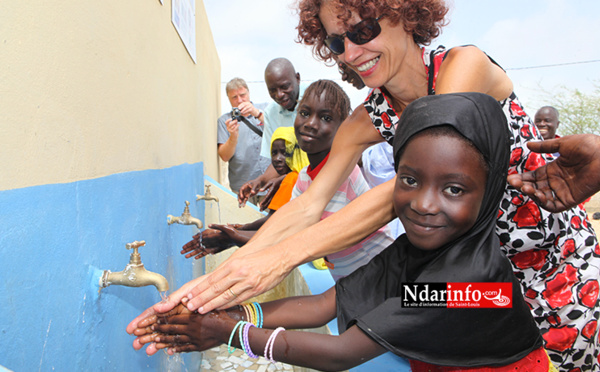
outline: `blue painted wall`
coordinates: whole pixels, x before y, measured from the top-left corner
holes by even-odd
[[[147,245],[139,250],[146,269],[162,274],[170,283],[170,292],[192,278],[192,267],[203,263],[185,259],[178,251],[198,231],[195,226],[167,225],[167,214],[178,216],[183,212],[186,200],[190,201],[190,213],[204,221],[204,203],[195,201],[195,194],[203,194],[203,163],[195,163],[158,170],[149,170],[116,174],[101,178],[70,183],[38,186],[0,192],[0,349],[0,365],[15,371],[80,371],[197,370],[199,355],[167,358],[165,354],[148,358],[144,352],[135,352],[131,346],[133,337],[126,334],[125,327],[140,312],[160,300],[159,292],[152,286],[138,288],[110,286],[98,293],[98,280],[103,270],[122,271],[129,261],[131,251],[125,250],[125,244],[138,240],[145,240]]]

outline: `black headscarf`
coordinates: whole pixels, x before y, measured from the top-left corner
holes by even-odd
[[[434,251],[423,251],[411,245],[404,234],[368,264],[336,283],[339,330],[343,331],[354,324],[387,349],[401,356],[434,364],[449,366],[500,366],[516,362],[543,344],[540,334],[525,302],[509,261],[501,252],[499,240],[495,232],[495,226],[500,201],[504,192],[509,161],[510,139],[506,119],[498,102],[492,97],[478,93],[458,93],[423,97],[408,105],[401,116],[394,141],[394,155],[396,163],[406,143],[416,134],[428,128],[448,125],[470,140],[483,155],[489,167],[484,196],[479,214],[473,227],[464,235]],[[479,282],[512,282],[513,308],[402,308],[401,283],[420,283]]]

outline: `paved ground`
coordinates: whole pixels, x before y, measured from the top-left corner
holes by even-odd
[[[226,344],[222,346],[205,351],[201,367],[201,371],[221,371],[252,372],[295,371],[294,367],[286,364],[279,363],[273,364],[261,357],[258,359],[250,358],[240,349],[236,349],[233,354],[229,355]]]

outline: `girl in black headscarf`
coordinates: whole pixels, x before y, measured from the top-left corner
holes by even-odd
[[[505,185],[509,158],[509,141],[506,120],[498,103],[491,97],[478,93],[458,93],[424,97],[408,105],[402,116],[394,144],[394,153],[398,175],[394,193],[394,207],[407,232],[369,263],[343,279],[322,295],[289,298],[263,304],[264,327],[310,328],[322,325],[337,315],[341,335],[336,337],[310,333],[252,328],[244,331],[245,350],[270,352],[270,357],[288,363],[324,370],[348,369],[388,350],[410,360],[413,371],[430,370],[440,371],[477,370],[502,371],[506,370],[547,371],[552,367],[542,346],[542,338],[522,295],[508,259],[501,253],[495,229],[496,216]],[[243,309],[236,307],[203,315],[191,313],[183,306],[157,320],[155,316],[141,322],[136,332],[138,345],[156,341],[156,348],[170,347],[171,352],[202,350],[229,341],[238,347],[237,337],[229,338],[238,320],[245,320]],[[476,293],[483,286],[502,289]],[[464,288],[459,299],[455,288]]]
[[[536,349],[543,355],[541,336],[524,300],[508,259],[501,252],[495,226],[498,208],[505,186],[509,157],[509,136],[505,118],[498,103],[491,97],[478,93],[459,93],[424,97],[408,105],[402,116],[394,142],[394,156],[398,175],[394,195],[395,210],[407,231],[391,246],[371,261],[366,269],[360,270],[336,285],[339,331],[355,324],[363,331],[390,351],[410,359],[446,366],[501,366],[517,362]],[[424,308],[402,307],[405,300],[402,283],[450,283],[489,282],[512,283],[512,308]],[[471,205],[479,204],[469,228],[467,218],[457,217],[458,199],[476,195],[477,180],[464,175],[477,175],[478,169],[467,169],[475,159],[480,162],[479,172],[484,172],[482,200],[478,203],[469,200]],[[456,238],[452,237],[466,227],[468,231]],[[449,146],[462,146],[462,151],[455,151]],[[411,362],[414,371],[420,363]],[[435,240],[441,235],[446,241]]]

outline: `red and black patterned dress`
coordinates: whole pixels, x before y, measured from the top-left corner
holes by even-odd
[[[523,292],[545,341],[545,347],[555,365],[562,371],[599,371],[600,358],[598,354],[599,334],[598,320],[600,313],[598,297],[600,274],[600,249],[597,239],[585,212],[581,206],[561,213],[551,213],[542,209],[532,200],[507,184],[504,197],[501,203],[497,223],[497,231],[503,250],[512,263],[517,277],[521,282]],[[531,171],[546,163],[544,156],[530,151],[526,146],[526,142],[543,140],[513,92],[510,97],[500,102],[507,119],[511,134],[511,156],[509,174]],[[392,144],[399,118],[382,90],[378,88],[371,91],[364,104],[375,127],[386,141]],[[435,84],[438,72],[448,50],[440,46],[434,51],[423,51],[424,67],[429,77],[429,95],[435,94]]]

